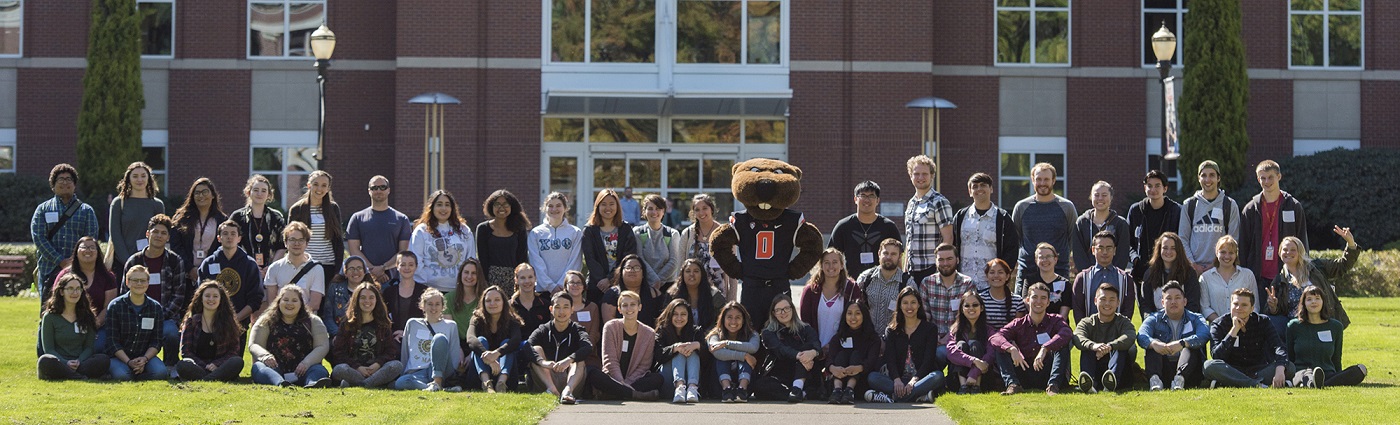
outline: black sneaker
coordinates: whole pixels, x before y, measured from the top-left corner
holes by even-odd
[[[1115,374],[1111,371],[1106,371],[1102,377],[1102,383],[1106,391],[1112,392],[1117,390],[1118,382]]]
[[[841,404],[844,399],[844,388],[833,388],[828,399],[828,404]]]
[[[721,402],[726,403],[730,403],[736,401],[735,391],[733,387],[727,387],[722,389],[721,396]]]
[[[749,402],[751,396],[749,392],[746,388],[742,387],[735,388],[735,402],[741,403],[745,403]]]
[[[1324,388],[1325,378],[1325,374],[1324,370],[1319,367],[1314,369],[1310,377],[1311,387],[1318,389]]]
[[[847,405],[853,405],[855,402],[855,394],[853,388],[847,387],[844,391],[844,396],[842,402]]]
[[[794,387],[791,391],[787,399],[788,403],[799,403],[803,401],[805,397],[804,396],[803,389]]]

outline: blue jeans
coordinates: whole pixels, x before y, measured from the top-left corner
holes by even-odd
[[[1248,388],[1272,383],[1277,367],[1281,366],[1285,368],[1284,376],[1286,380],[1291,379],[1296,371],[1294,364],[1286,360],[1282,360],[1262,366],[1255,370],[1242,370],[1222,360],[1212,359],[1204,362],[1203,373],[1206,380],[1217,381],[1219,386]]]
[[[95,339],[94,352],[105,353],[109,351],[109,330],[104,326],[97,329]]]
[[[689,356],[683,356],[679,354],[675,354],[669,362],[662,362],[662,377],[669,379],[671,383],[680,382],[684,382],[689,385],[699,385],[700,364],[699,353],[698,351]]]
[[[257,384],[274,385],[280,385],[286,380],[284,375],[275,369],[265,365],[262,361],[258,361],[253,363],[251,375],[253,382]],[[329,373],[323,365],[319,364],[315,364],[307,369],[306,373],[302,376],[288,382],[295,385],[305,385],[314,383],[320,379],[329,377]]]
[[[510,372],[514,363],[518,351],[507,354],[501,355],[498,360],[500,363],[501,369],[500,376],[512,376]],[[486,364],[482,358],[475,353],[471,353],[471,360],[478,374],[483,373],[490,374],[490,367]],[[483,346],[489,346],[485,337],[477,337]],[[509,344],[508,339],[502,344]]]
[[[1033,368],[1035,353],[1021,352],[1030,368],[1022,369],[1015,365],[1010,354],[999,350],[996,357],[998,368],[1006,385],[1018,385],[1024,388],[1046,388],[1052,383],[1062,388],[1068,385],[1066,373],[1070,371],[1069,363],[1071,350],[1069,343],[1061,349],[1050,354],[1049,362],[1050,364],[1038,371]]]
[[[912,401],[942,386],[945,378],[943,371],[935,371],[915,381],[911,392],[903,397],[896,399],[897,402],[907,402]],[[868,382],[871,389],[885,393],[893,397],[895,393],[894,388],[894,380],[883,372],[877,371],[869,375]]]
[[[163,380],[168,378],[168,370],[165,364],[158,357],[150,360],[141,374],[133,375],[131,369],[126,363],[121,361],[114,356],[110,360],[109,372],[113,380],[120,381],[145,380]]]
[[[442,334],[435,334],[430,345],[431,363],[428,368],[420,369],[407,372],[396,380],[394,387],[401,390],[410,389],[424,389],[437,378],[445,379],[455,372],[455,367],[451,363],[451,344],[455,344],[454,340],[450,341],[448,337]]]
[[[164,321],[163,330],[163,334],[162,357],[165,363],[173,365],[178,363],[180,359],[179,352],[180,335],[179,328],[175,320],[171,319]]]
[[[748,363],[742,360],[732,361],[720,360],[716,360],[716,370],[718,373],[718,380],[722,382],[728,380],[734,385],[738,385],[738,381],[751,380],[752,368]],[[732,378],[737,375],[737,380]]]

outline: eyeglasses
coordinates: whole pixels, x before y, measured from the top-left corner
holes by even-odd
[[[211,191],[207,189],[200,189],[193,192],[194,196],[207,196],[211,195]]]
[[[287,238],[286,240],[285,238],[285,243],[294,243],[298,244],[307,242],[307,239],[301,238]]]
[[[137,278],[127,278],[127,282],[130,283],[149,283],[149,279]]]
[[[374,185],[369,187],[369,190],[374,191],[381,191],[388,190],[390,186],[386,185]]]
[[[643,268],[639,266],[626,266],[622,268],[622,270],[627,271],[635,271],[640,270]]]
[[[55,182],[61,182],[72,183],[76,181],[73,177],[65,176],[55,177]]]
[[[359,266],[353,266],[349,267],[346,267],[346,272],[360,272],[362,273],[366,271],[365,267]]]
[[[781,308],[777,308],[772,311],[775,313],[790,313],[793,311],[793,307],[783,307]]]
[[[94,245],[81,244],[76,248],[80,251],[94,251],[98,250],[98,247]]]
[[[80,293],[84,290],[83,289],[82,287],[75,286],[72,286],[68,287],[62,288],[62,292],[67,293]]]

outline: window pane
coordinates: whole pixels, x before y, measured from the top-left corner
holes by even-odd
[[[600,189],[605,188],[610,188],[619,189],[625,186],[625,165],[624,160],[620,159],[593,159],[594,169],[594,177],[593,186]]]
[[[1330,0],[1329,10],[1334,11],[1362,11],[1360,0]]]
[[[545,118],[543,121],[544,133],[543,137],[545,142],[580,142],[584,140],[584,119],[580,118]]]
[[[1036,12],[1036,48],[1035,63],[1069,63],[1069,12],[1045,12]]]
[[[659,120],[655,119],[590,119],[590,125],[589,142],[617,142],[656,143],[658,135]]]
[[[143,157],[143,161],[155,171],[164,171],[167,169],[166,162],[166,148],[162,147],[142,147]]]
[[[1026,180],[1011,180],[1003,178],[1001,182],[1000,197],[1000,206],[1004,208],[1012,207],[1018,201],[1030,195],[1031,191],[1030,182]]]
[[[1143,8],[1148,9],[1173,9],[1177,8],[1177,0],[1143,0]]]
[[[577,169],[578,159],[574,157],[550,157],[549,162],[549,191],[563,193],[570,201],[570,207],[566,217],[572,217],[576,216],[578,200],[576,199],[577,181]]]
[[[661,159],[631,159],[629,162],[629,176],[628,185],[635,188],[639,187],[644,188],[661,188]]]
[[[290,36],[290,44],[288,56],[301,57],[313,57],[308,41],[311,33],[315,31],[325,21],[324,4],[320,3],[291,4],[289,20]]]
[[[9,171],[14,169],[14,147],[4,146],[6,147],[0,147],[0,170]]]
[[[20,52],[20,42],[23,18],[21,11],[21,6],[19,0],[0,0],[0,55],[18,55]]]
[[[726,222],[731,214],[734,210],[735,201],[732,192],[726,191],[721,192],[713,192],[709,193],[715,198],[716,207],[712,217],[721,222]]]
[[[681,0],[678,5],[677,36],[677,63],[739,63],[741,52],[742,1]]]
[[[287,193],[281,185],[282,179],[280,175],[274,174],[264,174],[264,176],[269,179],[270,187],[276,191],[273,197],[269,199],[269,206],[273,206],[272,203],[276,202],[280,204],[279,209],[285,210],[285,207],[290,205],[293,202],[281,202],[280,199],[287,196]],[[293,200],[298,199],[295,197],[289,197]],[[180,192],[172,192],[176,194]],[[241,187],[239,191],[241,194]]]
[[[1022,153],[1003,153],[1001,156],[1001,175],[1004,177],[1029,177],[1030,173],[1030,155]]]
[[[748,5],[748,64],[780,64],[781,2],[775,1],[750,1]]]
[[[172,13],[173,3],[139,3],[138,11],[141,22],[141,42],[143,55],[151,55],[168,56],[172,54],[173,26],[173,17]]]
[[[1362,16],[1358,15],[1333,15],[1328,17],[1329,41],[1329,66],[1337,66],[1356,67],[1361,66],[1361,53],[1362,43],[1361,38]]]
[[[699,160],[668,160],[668,174],[667,178],[668,188],[678,189],[683,188],[700,188],[700,179]]]
[[[1041,7],[1069,7],[1068,0],[1036,0],[1036,6]]]
[[[253,148],[252,168],[254,172],[279,172],[282,168],[282,148]]]
[[[1323,23],[1321,15],[1290,15],[1292,41],[1291,42],[1291,64],[1297,66],[1322,66],[1324,57],[1322,29]]]
[[[1304,10],[1321,11],[1323,8],[1323,0],[1292,0],[1290,6],[1291,10],[1296,10],[1300,11]]]
[[[289,206],[302,196],[307,190],[307,186],[309,174],[295,174],[297,175],[288,174],[283,180],[284,187],[280,188],[283,194],[282,198],[288,200],[285,205]]]
[[[705,160],[703,172],[703,187],[709,190],[727,191],[731,186],[733,160]]]
[[[745,143],[768,144],[778,144],[785,143],[786,139],[786,122],[779,120],[745,120]]]
[[[590,57],[593,62],[618,62],[649,63],[654,62],[655,18],[655,0],[592,0],[591,39]]]
[[[1062,179],[1066,173],[1066,169],[1064,161],[1066,156],[1062,154],[1037,154],[1035,160],[1038,163],[1043,162],[1048,163],[1055,167],[1057,175],[1057,179]]]
[[[1145,13],[1144,16],[1143,28],[1144,34],[1142,39],[1143,43],[1144,64],[1153,64],[1157,63],[1156,55],[1152,48],[1151,40],[1153,35],[1161,28],[1164,22],[1169,30],[1177,36],[1178,40],[1184,40],[1183,35],[1177,27],[1177,14],[1173,13]],[[1178,50],[1173,57],[1173,64],[1179,64],[1183,53]]]
[[[250,32],[249,51],[250,56],[283,56],[284,14],[285,5],[278,4],[252,3],[249,9],[249,28]]]
[[[673,122],[673,143],[739,143],[740,128],[738,120],[705,120],[677,119]]]
[[[998,11],[997,16],[997,63],[1029,63],[1030,59],[1030,27],[1029,22],[1030,12],[1024,11]]]
[[[551,22],[551,61],[558,62],[583,62],[584,52],[585,5],[583,0],[554,0]]]
[[[1029,0],[998,0],[997,5],[1001,7],[1029,7]]]
[[[290,148],[290,158],[288,158],[285,171],[292,172],[309,173],[317,168],[317,160],[314,158],[316,149],[312,147],[304,148]]]

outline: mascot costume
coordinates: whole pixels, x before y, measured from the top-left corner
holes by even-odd
[[[732,189],[734,197],[747,207],[746,211],[732,213],[728,223],[716,228],[711,235],[711,253],[726,274],[741,281],[742,291],[741,302],[759,328],[768,320],[771,303],[778,294],[790,295],[790,281],[805,276],[820,259],[823,244],[822,235],[815,225],[806,222],[802,213],[788,208],[800,197],[802,170],[782,161],[758,158],[734,164],[732,171]]]

